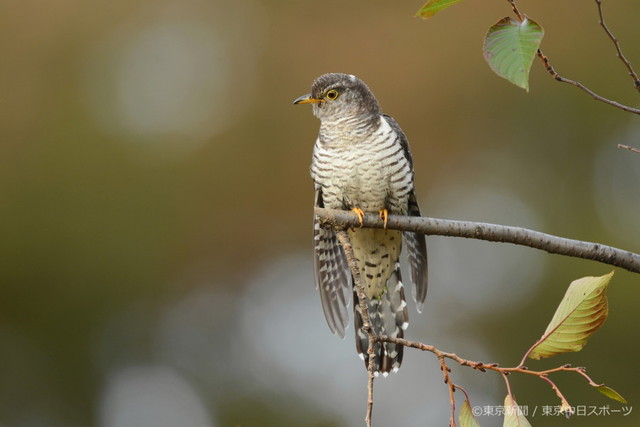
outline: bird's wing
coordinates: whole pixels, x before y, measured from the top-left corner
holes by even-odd
[[[428,274],[427,255],[426,240],[423,234],[412,232],[405,232],[403,233],[407,250],[409,263],[411,268],[411,279],[414,285],[413,293],[413,297],[416,302],[417,310],[421,312],[426,298],[428,283]],[[400,143],[403,148],[404,154],[411,166],[411,171],[413,175],[413,164],[408,141],[406,136],[396,121],[391,117],[387,115],[382,115],[387,121],[394,131],[399,135]],[[420,209],[415,195],[415,191],[412,189],[409,195],[408,208],[407,212],[409,216],[421,216]]]
[[[412,157],[410,152],[408,140],[406,136],[402,130],[397,122],[392,117],[382,113],[382,116],[388,123],[395,133],[399,135],[401,145],[403,149],[404,154],[410,165],[412,174],[413,174],[413,164]]]
[[[347,308],[349,304],[351,285],[350,280],[351,276],[348,264],[342,249],[332,228],[322,225],[314,214],[314,269],[316,286],[319,290],[323,309],[326,320],[332,332],[343,338],[349,319]],[[321,188],[316,184],[315,201],[315,207],[324,207]]]

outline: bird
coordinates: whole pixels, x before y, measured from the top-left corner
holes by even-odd
[[[417,311],[421,312],[425,302],[428,284],[427,251],[425,236],[414,232],[403,232],[386,229],[387,215],[421,216],[414,188],[414,167],[407,137],[398,124],[391,116],[382,114],[379,102],[366,84],[354,75],[338,73],[320,75],[312,84],[311,92],[294,100],[294,104],[311,104],[313,113],[320,121],[319,133],[314,146],[310,170],[315,192],[314,199],[315,207],[355,211],[361,224],[365,213],[377,213],[384,221],[385,229],[354,227],[347,230],[366,294],[366,305],[374,334],[403,338],[409,320],[399,261],[403,240],[407,251]],[[344,338],[349,319],[348,307],[353,302],[356,350],[367,366],[369,362],[368,349],[368,335],[363,329],[363,320],[357,291],[342,247],[338,241],[336,233],[331,227],[320,222],[318,216],[313,214],[314,275],[325,318],[332,333]],[[385,342],[374,344],[374,373],[386,376],[400,368],[403,356],[403,346]]]

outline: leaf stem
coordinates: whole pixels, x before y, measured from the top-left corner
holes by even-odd
[[[519,21],[522,22],[523,22],[525,18],[523,14],[521,13],[516,5],[515,0],[506,0],[510,3],[514,13]]]

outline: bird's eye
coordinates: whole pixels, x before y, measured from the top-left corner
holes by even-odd
[[[329,100],[336,100],[339,94],[337,90],[329,90],[325,95],[325,97]]]

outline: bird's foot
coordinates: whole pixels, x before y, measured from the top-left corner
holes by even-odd
[[[355,213],[358,217],[361,229],[363,227],[364,213],[364,211],[359,208],[354,208],[350,210]]]
[[[385,231],[387,230],[388,214],[388,210],[386,209],[381,209],[379,213],[380,218],[383,220],[384,225],[384,229]]]

